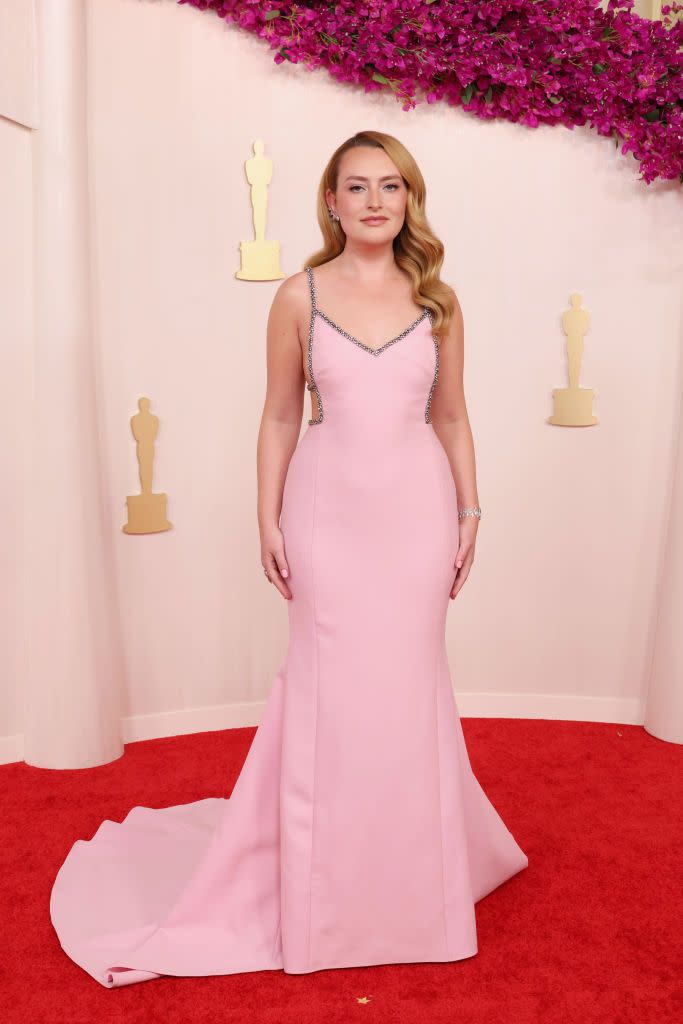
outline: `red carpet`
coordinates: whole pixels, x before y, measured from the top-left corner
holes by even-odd
[[[681,981],[681,827],[683,747],[655,739],[640,727],[536,720],[462,719],[472,765],[484,789],[529,858],[529,867],[477,903],[478,955],[455,963],[396,965],[324,971],[306,975],[265,972],[204,978],[163,978],[119,989],[105,990],[64,955],[50,924],[48,903],[53,877],[76,838],[90,838],[105,817],[119,822],[133,805],[162,806],[229,794],[256,730],[249,728],[128,744],[122,759],[94,770],[56,771],[33,768],[22,762],[0,766],[3,836],[1,857],[3,944],[0,979],[4,1003],[3,1024],[108,1024],[114,1022],[157,1024],[247,1024],[346,1024],[357,1021],[396,1024],[669,1024],[683,1020]]]

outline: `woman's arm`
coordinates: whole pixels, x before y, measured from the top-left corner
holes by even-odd
[[[474,444],[466,406],[463,381],[464,359],[464,322],[461,308],[455,292],[451,289],[454,311],[448,332],[440,342],[438,382],[433,394],[430,412],[433,427],[447,454],[455,483],[459,508],[470,508],[478,506]],[[456,573],[450,596],[454,599],[467,577],[473,560],[479,520],[477,516],[466,516],[459,521],[460,543],[454,566]]]
[[[297,325],[305,297],[304,271],[282,281],[273,299],[267,325],[267,386],[257,444],[257,512],[261,545],[261,564],[269,571],[271,581],[288,600],[292,593],[284,579],[289,576],[283,535],[279,525],[284,484],[290,460],[297,445],[301,426],[305,380]]]

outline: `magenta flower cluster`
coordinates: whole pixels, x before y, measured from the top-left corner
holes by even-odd
[[[391,90],[406,111],[422,100],[457,105],[481,118],[500,118],[533,127],[540,124],[585,125],[612,139],[622,153],[632,152],[640,167],[642,180],[683,178],[683,22],[678,17],[683,5],[675,2],[662,7],[663,22],[646,20],[632,12],[633,0],[610,0],[605,11],[593,0],[354,0],[282,2],[275,0],[177,0],[214,13],[265,39],[276,52],[275,60],[323,67],[339,81],[362,85],[365,90]]]

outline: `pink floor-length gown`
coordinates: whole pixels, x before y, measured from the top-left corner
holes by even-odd
[[[290,572],[289,645],[232,795],[159,809],[135,806],[121,823],[105,820],[90,840],[76,840],[57,874],[50,900],[51,918],[64,951],[103,986],[114,987],[168,975],[199,976],[280,969],[293,974],[350,966],[458,960],[477,953],[475,903],[529,863],[472,772],[452,688],[445,643],[445,627],[459,535],[456,491],[447,456],[430,423],[430,399],[438,378],[438,350],[428,309],[399,335],[376,349],[353,337],[316,306],[315,274],[307,267],[312,305],[308,349],[309,389],[317,391],[319,413],[300,438],[286,475],[281,520]]]

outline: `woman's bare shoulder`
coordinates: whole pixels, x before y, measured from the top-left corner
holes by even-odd
[[[292,340],[296,339],[300,347],[304,347],[308,336],[311,305],[306,270],[294,273],[282,280],[279,284],[273,297],[268,318],[269,331],[276,337],[291,337]]]
[[[308,278],[307,271],[303,270],[294,273],[281,281],[275,293],[272,304],[271,311],[275,316],[293,316],[298,319],[307,313],[310,304]]]

